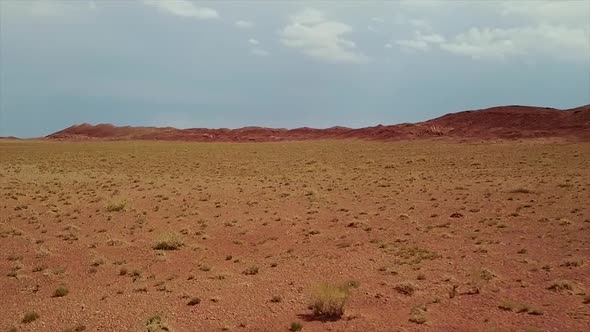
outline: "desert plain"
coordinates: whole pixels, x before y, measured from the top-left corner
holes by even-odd
[[[140,141],[58,142],[38,140],[0,140],[0,331],[385,331],[590,331],[590,143],[534,140],[490,142],[417,141],[377,142],[344,139],[295,142],[246,143],[209,143]],[[312,310],[318,301],[335,301],[342,315],[322,315]]]

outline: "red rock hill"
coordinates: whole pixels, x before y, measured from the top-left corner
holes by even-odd
[[[505,106],[447,114],[438,118],[414,124],[382,125],[356,129],[341,127],[335,127],[324,129],[304,128],[288,129],[278,129],[259,127],[247,127],[236,129],[213,129],[199,128],[185,129],[149,127],[118,127],[108,124],[91,125],[87,124],[73,126],[47,136],[46,139],[59,140],[167,140],[182,141],[253,142],[297,140],[332,139],[351,138],[369,140],[399,140],[441,137],[467,139],[485,139],[556,138],[590,141],[590,104],[578,108],[567,110],[526,106]]]

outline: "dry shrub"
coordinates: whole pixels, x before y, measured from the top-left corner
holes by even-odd
[[[158,240],[153,247],[154,249],[159,250],[176,250],[180,248],[184,244],[181,238],[178,234],[174,233],[164,233]]]
[[[313,312],[314,316],[323,319],[339,319],[344,313],[346,304],[350,294],[350,286],[347,284],[337,284],[323,283],[313,288],[311,295],[310,308]]]

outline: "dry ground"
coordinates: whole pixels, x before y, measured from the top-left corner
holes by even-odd
[[[174,331],[286,331],[296,322],[306,331],[588,331],[590,320],[590,144],[525,143],[469,144],[422,142],[377,143],[354,141],[328,141],[254,144],[135,142],[88,143],[1,141],[0,152],[0,331],[163,331],[165,326]],[[321,320],[308,307],[313,288],[324,282],[347,283],[351,286],[343,317],[334,321]]]

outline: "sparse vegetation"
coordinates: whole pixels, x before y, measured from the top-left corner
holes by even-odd
[[[178,234],[169,232],[162,235],[160,237],[156,242],[153,247],[154,249],[159,250],[177,250],[184,245],[184,243],[181,238]]]
[[[123,211],[125,208],[127,204],[127,201],[125,200],[121,200],[123,201],[111,202],[106,206],[106,211],[109,212],[116,212]]]
[[[251,266],[247,268],[242,272],[245,275],[254,275],[258,274],[259,270],[260,269],[256,266]]]
[[[193,297],[188,303],[189,306],[193,306],[201,303],[201,299],[198,297]]]
[[[350,286],[347,284],[338,284],[322,283],[314,288],[311,294],[310,307],[315,317],[322,319],[339,319],[344,313],[346,304],[350,294]]]
[[[38,319],[40,316],[37,312],[33,311],[30,311],[26,313],[25,314],[23,318],[21,322],[27,324],[32,322]]]
[[[535,192],[531,190],[523,187],[520,187],[513,189],[508,192],[511,193],[515,193],[530,194]]]
[[[291,323],[289,330],[292,331],[300,331],[304,328],[303,327],[300,323],[296,322],[292,322],[294,323]]]
[[[416,285],[410,282],[404,282],[396,285],[394,288],[398,293],[410,296],[414,294],[416,290]]]
[[[201,331],[289,329],[292,321],[305,330],[444,329],[477,331],[501,324],[500,328],[524,328],[535,325],[544,330],[585,330],[584,309],[589,308],[587,256],[584,250],[590,222],[587,212],[588,156],[580,143],[503,142],[467,144],[416,142],[309,141],[255,144],[152,142],[7,142],[0,139],[0,243],[5,244],[0,279],[4,283],[7,297],[18,311],[2,325],[4,329],[76,331],[78,321],[93,330],[109,317],[109,325],[144,331],[191,330],[189,317],[198,318]],[[102,308],[104,315],[69,316],[67,310],[79,305]],[[135,321],[124,321],[130,315],[116,313],[131,302],[133,312],[149,313]],[[26,309],[36,309],[42,316],[27,326],[22,321]],[[316,291],[317,278],[338,278],[340,282]],[[474,305],[484,305],[485,315],[472,320]],[[108,204],[119,204],[123,197],[128,203],[119,211],[107,211]],[[398,312],[395,327],[381,312]],[[161,310],[161,318],[145,322],[152,310]],[[341,319],[338,323],[313,322]],[[58,324],[58,317],[72,318]]]
[[[418,324],[423,324],[427,321],[426,316],[426,306],[416,306],[411,309],[410,314],[409,321]]]
[[[160,315],[156,315],[147,319],[145,323],[145,327],[144,331],[147,332],[161,332],[168,331],[168,332],[172,331],[171,329],[166,323]]]
[[[571,281],[567,280],[556,280],[550,284],[547,289],[555,291],[573,291],[574,289],[574,285]]]
[[[61,286],[54,290],[53,297],[62,297],[66,296],[69,292],[69,290],[63,286]]]

